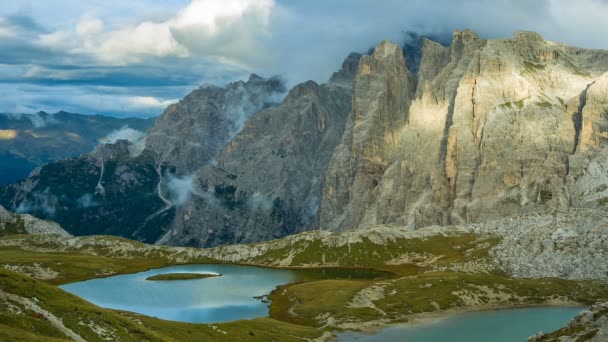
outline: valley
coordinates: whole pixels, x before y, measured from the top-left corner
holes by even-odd
[[[61,319],[69,329],[91,341],[104,340],[102,331],[118,334],[122,340],[138,340],[140,336],[169,340],[199,336],[211,341],[244,338],[251,341],[273,339],[286,340],[303,338],[329,340],[335,331],[378,329],[388,324],[414,321],[429,314],[447,314],[460,311],[544,305],[590,305],[599,300],[608,301],[605,279],[605,249],[598,249],[592,254],[583,246],[595,242],[605,247],[606,232],[600,229],[608,220],[608,216],[600,211],[573,211],[567,215],[554,213],[537,214],[510,221],[510,229],[494,229],[500,221],[485,224],[448,227],[432,227],[414,232],[396,227],[373,226],[337,234],[323,231],[307,232],[279,240],[249,245],[232,245],[206,249],[146,245],[138,242],[108,236],[64,237],[53,235],[13,235],[0,238],[0,263],[3,267],[0,286],[5,304],[16,308],[3,314],[1,324],[11,326],[5,333],[21,334],[34,328],[50,337],[61,337],[61,332],[48,321],[34,318],[21,319],[30,312],[48,312]],[[227,323],[193,324],[164,321],[132,313],[99,308],[65,292],[56,286],[83,280],[139,272],[154,268],[190,264],[234,264],[293,269],[346,268],[365,268],[386,272],[386,276],[376,279],[346,279],[333,276],[323,279],[310,278],[280,286],[270,293],[268,317]],[[509,241],[531,227],[548,220],[544,228],[537,229],[538,238],[520,250]],[[568,259],[569,269],[565,271],[557,265],[565,264]],[[25,300],[34,300],[37,306],[35,310]],[[544,249],[533,247],[550,244],[554,247]],[[557,260],[555,266],[545,263],[548,259]],[[79,307],[77,314],[70,308]]]

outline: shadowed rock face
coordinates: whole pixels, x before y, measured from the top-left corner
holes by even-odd
[[[394,85],[382,78],[392,70],[390,64],[376,70],[366,67],[363,58],[356,77],[349,130],[334,154],[326,177],[328,181],[321,206],[321,227],[332,230],[342,230],[363,225],[393,223],[414,229],[434,224],[449,224],[481,221],[545,209],[564,209],[570,206],[598,207],[606,205],[607,188],[604,158],[606,128],[608,52],[584,50],[544,41],[536,32],[517,32],[512,39],[481,40],[471,31],[455,32],[450,48],[428,41],[424,45],[415,99],[407,82]],[[410,101],[399,121],[386,116],[399,112],[389,106]],[[382,80],[379,87],[360,81],[372,77]],[[377,104],[367,99],[373,93],[384,101]],[[382,43],[376,50],[388,51]],[[361,110],[360,101],[369,106]],[[376,52],[369,59],[377,59]]]
[[[168,181],[169,174],[179,175],[191,173],[215,158],[220,150],[241,127],[247,118],[262,108],[271,106],[285,89],[279,79],[265,79],[253,74],[248,81],[231,83],[224,88],[214,87],[203,87],[193,92],[177,104],[170,106],[157,121],[146,138],[143,151],[124,139],[112,144],[100,145],[91,153],[49,164],[37,169],[25,181],[4,187],[0,192],[0,202],[12,210],[55,220],[72,233],[78,235],[104,234],[117,235],[152,243],[158,240],[173,221],[175,209]]]
[[[336,145],[340,142],[347,115],[351,109],[351,91],[346,82],[352,61],[350,56],[339,73],[340,84],[319,85],[311,81],[296,85],[279,106],[263,110],[252,116],[243,129],[219,154],[216,166],[206,166],[198,171],[195,181],[197,189],[188,204],[180,209],[173,227],[159,242],[180,245],[207,246],[229,243],[263,241],[318,227],[318,209],[324,180],[323,175]]]

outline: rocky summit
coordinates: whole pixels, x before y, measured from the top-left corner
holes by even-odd
[[[56,220],[72,234],[113,234],[161,244],[202,246],[263,241],[309,230],[341,231],[374,225],[398,226],[413,231],[427,226],[475,224],[546,211],[568,214],[571,208],[602,209],[608,205],[608,185],[606,137],[608,126],[608,51],[581,49],[545,40],[535,32],[517,32],[509,39],[482,39],[470,30],[455,32],[448,47],[424,38],[420,53],[408,63],[410,50],[388,41],[381,42],[367,55],[351,54],[325,85],[310,81],[294,86],[287,94],[280,80],[252,75],[248,81],[197,89],[175,105],[169,106],[151,129],[141,149],[122,142],[98,148],[94,153],[41,167],[26,180],[0,189],[0,203],[10,209]]]

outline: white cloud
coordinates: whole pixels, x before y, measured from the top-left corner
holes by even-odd
[[[139,142],[141,140],[145,137],[145,133],[128,127],[129,126],[125,126],[118,130],[114,130],[105,137],[101,139],[101,142],[106,143],[114,143],[119,140],[127,140],[133,143]]]
[[[178,177],[171,175],[168,176],[167,187],[169,191],[171,203],[178,206],[181,206],[187,203],[190,199],[192,194],[197,192],[195,187],[194,180],[194,176],[192,175],[182,177]]]
[[[403,32],[408,31],[448,38],[453,30],[474,29],[482,38],[504,38],[521,29],[537,31],[549,40],[582,47],[607,49],[608,26],[605,19],[608,15],[608,0],[461,0],[410,0],[406,1],[326,0],[291,1],[287,0],[94,0],[80,1],[68,0],[38,1],[22,10],[18,0],[5,3],[0,9],[0,67],[3,80],[11,82],[0,84],[0,111],[48,111],[67,110],[72,112],[143,116],[158,115],[164,105],[205,83],[221,84],[241,78],[252,72],[268,76],[281,74],[290,85],[310,79],[323,83],[351,51],[364,52],[385,38],[399,43],[405,40]],[[160,92],[165,80],[173,86],[180,86],[182,91],[167,90]],[[28,90],[18,83],[37,85],[35,91]],[[66,88],[70,80],[76,80],[71,88]],[[157,82],[153,88],[150,83],[153,77]],[[26,16],[13,16],[22,12]]]
[[[97,18],[86,16],[79,21],[76,27],[76,32],[79,36],[83,37],[87,37],[102,32],[104,25],[103,21]]]
[[[0,38],[11,38],[15,36],[16,34],[13,29],[9,27],[1,26],[0,27]],[[0,24],[1,25],[1,21]]]
[[[137,156],[145,149],[146,133],[125,126],[120,129],[111,132],[104,138],[100,139],[100,143],[105,144],[111,143],[115,143],[119,140],[126,140],[132,143],[129,147],[129,151],[132,156]]]
[[[129,104],[134,108],[153,108],[162,109],[178,101],[177,99],[171,100],[160,100],[154,97],[148,96],[136,96],[128,99]]]
[[[133,25],[127,25],[109,30],[101,19],[86,15],[79,21],[74,30],[64,30],[41,35],[39,41],[44,46],[59,49],[69,49],[72,53],[85,54],[92,54],[102,62],[115,65],[125,65],[138,62],[149,56],[160,57],[174,56],[179,57],[202,56],[229,58],[241,63],[259,59],[264,49],[259,48],[260,42],[269,35],[270,17],[275,4],[273,0],[192,0],[189,4],[178,12],[174,17],[161,21],[143,21]]]

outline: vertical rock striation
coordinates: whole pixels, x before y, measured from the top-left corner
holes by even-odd
[[[384,40],[376,48],[371,56],[363,56],[359,63],[353,87],[352,111],[349,115],[344,136],[340,145],[336,148],[326,174],[326,184],[323,195],[320,220],[321,227],[331,229],[354,226],[361,220],[362,208],[369,202],[372,191],[378,184],[384,172],[396,155],[401,137],[400,130],[408,120],[408,110],[414,91],[413,77],[407,69],[401,47]]]
[[[410,97],[412,90],[406,82],[396,88],[374,88],[361,80],[370,79],[370,72],[378,78],[395,71],[390,64],[374,69],[361,64],[356,77],[353,99],[353,115],[343,141],[336,149],[326,177],[328,181],[321,207],[321,229],[340,230],[371,224],[400,224],[414,229],[435,224],[453,224],[480,221],[547,209],[564,209],[572,205],[597,206],[606,202],[606,182],[601,170],[607,170],[603,158],[592,156],[603,151],[607,127],[605,122],[607,95],[604,72],[608,69],[608,54],[604,51],[583,50],[545,41],[535,32],[516,32],[512,39],[481,40],[473,31],[455,32],[449,49],[431,41],[425,41],[415,98]],[[390,104],[400,103],[405,105],[376,121],[370,118],[381,117],[376,105],[365,97],[368,91]],[[382,42],[368,61],[383,56],[387,42]],[[587,205],[591,188],[599,199]],[[407,119],[399,122],[393,115]],[[357,106],[364,101],[368,106]]]

